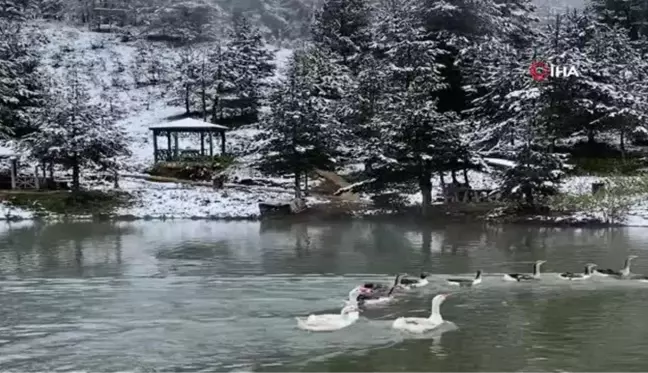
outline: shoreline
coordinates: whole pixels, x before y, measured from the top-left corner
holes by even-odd
[[[436,223],[440,225],[447,224],[478,223],[501,225],[517,225],[533,227],[560,228],[594,228],[645,227],[618,223],[608,223],[592,218],[586,219],[568,215],[556,216],[543,215],[529,216],[514,215],[492,216],[482,213],[467,213],[457,212],[449,214],[437,213],[425,218],[417,214],[413,214],[407,210],[399,211],[368,211],[362,212],[350,210],[345,213],[333,213],[320,210],[313,206],[314,210],[294,215],[263,217],[258,215],[242,216],[140,216],[125,214],[65,215],[38,215],[26,216],[26,214],[0,216],[0,222],[9,223],[31,221],[37,223],[53,224],[58,223],[103,222],[164,221],[202,221],[225,222],[263,222],[292,223],[362,221],[377,222],[384,221],[410,223]]]

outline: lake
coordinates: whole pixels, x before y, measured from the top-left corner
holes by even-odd
[[[587,262],[599,263],[600,267],[619,269],[628,254],[640,255],[633,263],[633,273],[648,273],[648,228],[570,229],[475,225],[424,226],[395,222],[284,223],[173,221],[159,222],[143,221],[114,223],[0,224],[0,371],[181,371],[604,371],[648,371],[648,296],[648,284],[605,278],[576,282],[563,281],[556,276],[563,271],[581,272]],[[415,275],[424,270],[432,273],[429,286],[400,295],[392,305],[362,311],[359,322],[333,333],[310,333],[297,329],[295,317],[316,313],[338,313],[350,289],[368,280],[389,283],[398,271]],[[405,335],[389,326],[397,316],[428,316],[431,297],[441,292],[452,293],[441,309],[445,319],[452,321],[458,329],[417,337]],[[546,259],[544,278],[536,283],[512,283],[501,280],[505,272],[531,272],[531,261]],[[484,271],[484,282],[475,288],[461,289],[448,286],[444,279],[458,275],[471,277],[478,268]]]

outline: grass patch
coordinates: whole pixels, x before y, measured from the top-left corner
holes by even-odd
[[[235,159],[231,156],[215,156],[212,160],[206,161],[193,161],[171,162],[160,162],[154,165],[148,172],[150,175],[178,179],[200,181],[207,181],[212,180],[213,175],[219,173],[232,165]]]
[[[111,215],[117,208],[130,206],[132,202],[132,198],[130,194],[123,192],[83,191],[76,192],[64,191],[47,192],[27,191],[19,192],[5,192],[0,195],[1,198],[12,206],[36,212],[36,213],[45,215],[51,213],[66,215]]]
[[[570,161],[575,167],[573,171],[573,175],[598,175],[602,176],[613,175],[623,175],[627,176],[638,175],[640,169],[645,168],[648,164],[642,157],[627,157],[625,160],[619,157],[609,158],[574,157],[573,157]]]
[[[549,205],[552,211],[567,213],[582,213],[590,216],[599,218],[606,223],[621,223],[634,204],[645,198],[648,194],[648,176],[622,177],[607,177],[602,181],[605,185],[605,190],[599,192],[595,194],[560,194],[551,198]]]

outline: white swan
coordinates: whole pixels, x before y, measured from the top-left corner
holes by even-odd
[[[349,326],[354,323],[359,319],[359,310],[356,304],[352,304],[348,303],[341,311],[340,314],[326,314],[316,315],[312,314],[305,318],[296,317],[298,327],[303,330],[319,332],[322,331],[334,331],[342,329]]]
[[[395,320],[392,325],[392,328],[413,333],[423,333],[434,329],[442,325],[444,322],[440,312],[440,305],[448,296],[448,294],[439,294],[433,298],[432,303],[431,314],[428,318],[402,317]]]

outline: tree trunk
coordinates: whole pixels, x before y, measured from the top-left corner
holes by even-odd
[[[427,174],[420,177],[419,181],[419,185],[422,197],[422,205],[421,210],[422,216],[427,217],[429,216],[432,199],[432,190],[431,175]]]
[[[457,171],[453,169],[451,172],[452,179],[453,183],[458,184],[457,176],[456,172]]]
[[[595,142],[595,134],[594,130],[590,129],[587,130],[588,143],[590,144],[594,144]]]
[[[626,156],[625,137],[625,129],[621,129],[620,136],[620,148],[623,162],[624,161],[626,160]]]
[[[191,113],[190,112],[190,90],[188,86],[187,86],[185,90],[185,109],[187,114]]]
[[[79,162],[77,157],[76,155],[73,159],[72,174],[72,190],[75,191],[79,191],[80,189],[80,167]]]
[[[463,170],[463,174],[465,182],[466,187],[470,187],[469,177],[468,176],[468,171],[465,167]]]
[[[295,172],[294,182],[295,194],[295,198],[301,198],[300,176],[301,176],[299,172]]]

